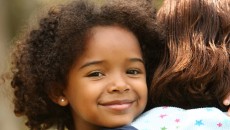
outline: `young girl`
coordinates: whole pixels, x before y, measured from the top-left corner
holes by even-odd
[[[120,1],[116,0],[99,6],[85,0],[83,1],[74,1],[68,4],[51,8],[47,16],[41,19],[38,28],[30,31],[26,37],[17,43],[13,55],[12,69],[13,75],[11,83],[15,94],[14,102],[16,115],[25,115],[28,119],[26,124],[31,130],[46,129],[56,125],[58,130],[63,130],[65,127],[71,130],[97,130],[103,127],[118,127],[129,123],[138,115],[143,111],[146,104],[147,93],[146,74],[154,71],[160,58],[163,48],[160,43],[158,35],[155,30],[154,11],[150,9],[148,5],[145,1],[137,0]]]
[[[168,48],[168,52],[160,66],[155,73],[150,91],[151,105],[152,107],[159,106],[173,106],[186,109],[204,107],[216,107],[225,112],[229,107],[230,102],[230,65],[229,61],[230,47],[230,15],[229,17],[230,9],[230,2],[227,0],[165,0],[163,5],[158,12],[157,16],[158,24],[164,28],[166,36]]]

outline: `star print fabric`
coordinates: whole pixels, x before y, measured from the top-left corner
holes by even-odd
[[[139,130],[230,130],[230,117],[229,117],[223,112],[218,109],[213,107],[192,109],[186,110],[174,107],[157,107],[146,112],[136,119],[131,125],[138,129]]]

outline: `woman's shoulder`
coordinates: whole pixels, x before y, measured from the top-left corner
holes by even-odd
[[[191,130],[198,129],[207,130],[207,129],[211,130],[222,129],[222,130],[229,129],[230,123],[230,117],[227,116],[225,112],[223,112],[216,108],[212,107],[199,108],[186,110],[184,109],[174,107],[170,107],[164,106],[165,107],[160,107],[154,108],[144,113],[135,120],[131,125],[138,129],[139,130],[146,130],[159,129],[163,130],[170,129],[176,129],[185,130],[193,129]]]

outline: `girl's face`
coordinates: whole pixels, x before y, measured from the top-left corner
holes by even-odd
[[[82,56],[77,60],[75,65],[69,73],[68,85],[64,93],[64,97],[67,103],[59,105],[65,105],[69,104],[71,108],[74,121],[75,129],[98,129],[98,126],[109,127],[116,127],[130,123],[138,115],[142,112],[146,104],[147,99],[147,95],[146,74],[140,47],[137,39],[132,32],[117,26],[99,26],[91,29],[91,35],[86,44],[86,49]]]

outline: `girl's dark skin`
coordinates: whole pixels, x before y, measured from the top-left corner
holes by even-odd
[[[20,39],[15,45],[15,49],[12,55],[12,79],[11,84],[14,90],[15,95],[14,100],[15,109],[14,111],[16,115],[21,115],[27,117],[26,125],[32,130],[44,130],[56,125],[58,130],[63,130],[66,128],[73,130],[75,126],[70,105],[63,104],[61,103],[66,103],[65,96],[68,84],[70,72],[87,48],[87,43],[92,35],[91,29],[100,26],[104,27],[107,26],[112,27],[117,26],[133,34],[136,38],[139,44],[143,59],[147,77],[147,85],[150,85],[150,80],[160,60],[164,48],[156,31],[157,27],[155,24],[155,10],[149,7],[149,3],[144,0],[111,0],[99,6],[86,0],[76,1],[63,5],[53,7],[44,18],[40,19],[38,28],[27,31],[30,32]]]

